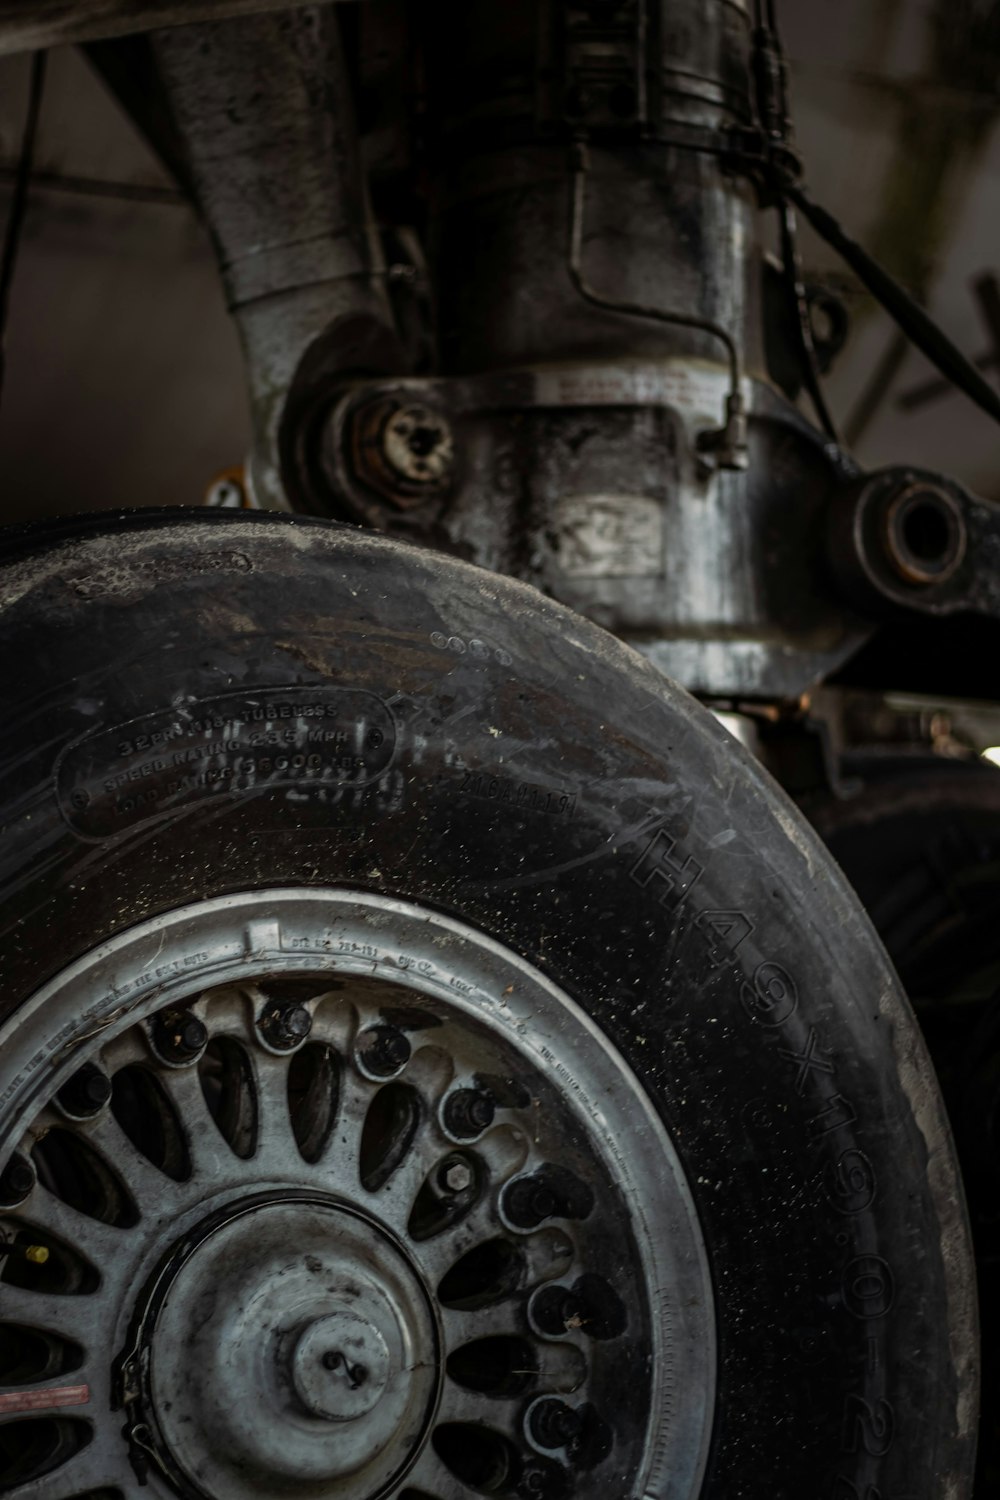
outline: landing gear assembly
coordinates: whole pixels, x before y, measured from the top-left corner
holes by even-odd
[[[892,685],[909,631],[935,643],[918,661],[932,675],[957,638],[988,642],[997,628],[996,510],[949,479],[904,467],[867,477],[839,444],[824,401],[795,238],[795,211],[808,216],[944,371],[993,412],[996,394],[806,192],[791,132],[774,6],[689,0],[225,6],[145,7],[78,8],[74,35],[194,201],[211,233],[246,355],[255,435],[246,475],[216,485],[216,509],[70,519],[9,531],[0,544],[0,937],[0,1485],[15,1500],[279,1500],[604,1500],[969,1500],[977,1429],[977,1305],[962,1189],[936,1077],[898,980],[856,896],[791,801],[695,698],[796,735],[809,693],[827,679]],[[777,215],[780,265],[760,249],[763,213]]]

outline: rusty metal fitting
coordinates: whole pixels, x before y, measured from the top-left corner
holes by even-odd
[[[450,423],[441,411],[422,403],[405,403],[393,398],[385,398],[361,405],[351,422],[350,445],[351,462],[357,476],[398,508],[411,508],[447,493],[453,476],[455,455],[454,440]]]
[[[244,469],[241,465],[227,469],[215,476],[206,489],[203,502],[205,507],[213,509],[252,509],[257,508],[251,498]]]
[[[943,582],[955,573],[966,553],[967,535],[965,521],[958,504],[944,489],[924,483],[914,483],[903,488],[889,500],[883,515],[882,542],[888,560],[898,575],[911,584],[922,586]]]

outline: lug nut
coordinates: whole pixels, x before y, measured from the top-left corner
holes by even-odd
[[[451,1194],[463,1193],[471,1187],[474,1179],[474,1174],[470,1164],[460,1159],[455,1159],[445,1163],[440,1170],[439,1176],[442,1185],[447,1192]]]
[[[207,1042],[208,1036],[207,1028],[199,1018],[189,1012],[169,1012],[158,1015],[154,1020],[152,1032],[153,1044],[158,1055],[167,1063],[184,1064],[193,1062],[202,1052]]]
[[[34,1188],[36,1178],[34,1170],[28,1159],[19,1153],[15,1153],[10,1159],[0,1178],[0,1208],[14,1208],[23,1203]]]
[[[491,1125],[495,1116],[495,1104],[490,1095],[482,1091],[473,1089],[459,1089],[448,1096],[444,1108],[444,1125],[452,1135],[462,1139],[470,1139],[479,1135]]]
[[[404,1033],[395,1027],[383,1024],[375,1026],[361,1036],[358,1048],[359,1058],[367,1072],[379,1078],[388,1077],[400,1071],[408,1061],[412,1051],[410,1043]]]
[[[109,1102],[112,1092],[111,1082],[106,1073],[94,1064],[88,1063],[79,1069],[57,1093],[57,1103],[64,1113],[74,1119],[87,1119],[96,1116]]]
[[[313,1020],[308,1009],[303,1004],[295,1003],[286,1005],[268,1005],[258,1018],[258,1028],[265,1042],[276,1051],[291,1051],[300,1045],[310,1033]]]
[[[556,1337],[583,1326],[585,1320],[583,1307],[579,1299],[566,1287],[557,1285],[544,1288],[535,1295],[531,1307],[532,1316],[539,1329],[544,1333]]]
[[[578,1413],[562,1401],[553,1399],[542,1401],[532,1409],[530,1416],[530,1430],[533,1440],[543,1447],[555,1449],[567,1447],[580,1436],[583,1424]]]
[[[521,1178],[511,1184],[505,1191],[503,1197],[504,1212],[511,1223],[519,1228],[532,1229],[557,1212],[559,1205],[556,1195],[550,1187],[536,1178]]]
[[[544,1500],[547,1487],[547,1477],[545,1473],[529,1463],[523,1469],[518,1488],[518,1494],[526,1500]]]

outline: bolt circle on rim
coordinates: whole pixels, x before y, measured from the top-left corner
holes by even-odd
[[[715,1337],[707,1260],[681,1164],[644,1090],[582,1009],[523,960],[467,925],[403,902],[346,891],[289,889],[224,897],[173,912],[120,935],[70,967],[10,1018],[1,1037],[0,1162],[30,1163],[19,1202],[0,1206],[2,1487],[15,1500],[69,1500],[81,1494],[247,1498],[288,1494],[348,1500],[448,1500],[487,1492],[538,1500],[585,1500],[609,1490],[663,1500],[693,1500],[700,1490],[713,1414]],[[77,1118],[57,1098],[86,1065],[111,1080],[107,1104]],[[310,1019],[273,1045],[259,1021],[283,1006]]]

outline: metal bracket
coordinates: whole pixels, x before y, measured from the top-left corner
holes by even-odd
[[[546,7],[537,94],[537,121],[542,130],[579,130],[634,134],[649,126],[647,83],[647,0],[555,0]]]

